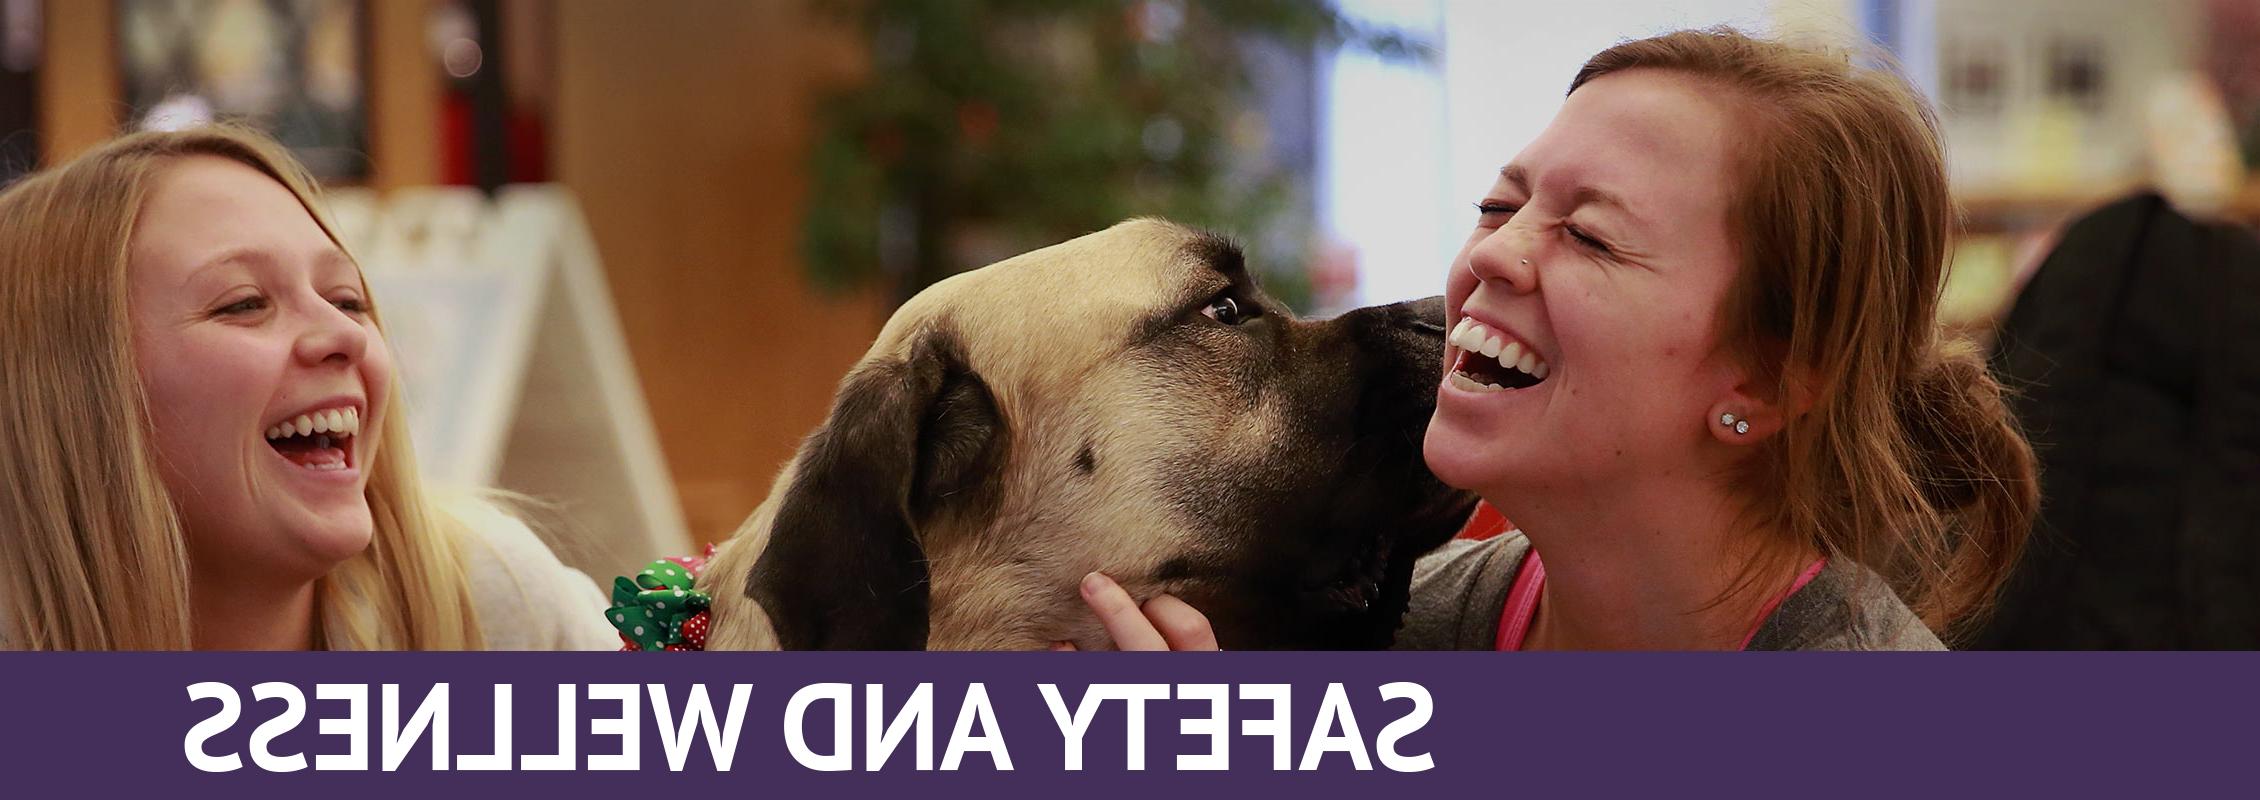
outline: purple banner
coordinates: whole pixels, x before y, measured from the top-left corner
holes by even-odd
[[[9,796],[158,794],[400,798],[406,793],[542,792],[544,796],[648,797],[663,791],[788,798],[830,793],[1005,791],[1088,797],[1256,791],[1389,800],[1382,792],[1498,792],[1536,796],[1933,796],[2252,796],[2260,733],[2260,654],[1261,654],[12,654],[0,655]]]

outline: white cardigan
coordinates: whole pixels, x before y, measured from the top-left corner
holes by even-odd
[[[609,599],[589,576],[560,562],[545,543],[519,519],[482,500],[444,503],[445,511],[461,521],[474,533],[462,547],[471,583],[472,603],[487,650],[619,650],[622,641],[603,616],[609,608]]]

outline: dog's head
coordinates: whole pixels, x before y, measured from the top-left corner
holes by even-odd
[[[1325,321],[1299,321],[1252,282],[1237,248],[1222,239],[1158,221],[1138,220],[945,280],[903,305],[841,387],[829,418],[805,443],[765,503],[709,570],[716,600],[712,647],[1035,649],[1063,639],[1094,650],[1109,642],[1076,593],[1083,573],[1104,570],[1140,599],[1168,591],[1204,610],[1227,648],[1355,648],[1387,645],[1403,614],[1413,558],[1448,539],[1474,500],[1439,484],[1422,463],[1422,430],[1432,411],[1443,312],[1438,300],[1362,309]]]

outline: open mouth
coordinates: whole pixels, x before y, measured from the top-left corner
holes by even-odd
[[[1390,536],[1373,536],[1364,548],[1349,561],[1342,571],[1329,580],[1304,587],[1341,610],[1359,612],[1368,611],[1379,597],[1381,584],[1387,574],[1392,542]]]
[[[318,471],[341,471],[352,467],[352,443],[360,428],[360,414],[355,407],[342,407],[306,413],[268,428],[265,432],[266,442],[287,460],[303,468]]]
[[[1452,368],[1451,379],[1460,388],[1472,391],[1504,391],[1528,388],[1544,382],[1551,368],[1532,348],[1470,318],[1463,318],[1446,340],[1459,349],[1459,355]]]

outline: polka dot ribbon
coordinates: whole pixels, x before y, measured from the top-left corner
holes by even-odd
[[[709,622],[710,596],[695,588],[696,577],[716,550],[710,543],[700,556],[668,558],[651,562],[638,575],[615,577],[610,609],[606,613],[607,621],[620,632],[624,651],[703,651]]]

